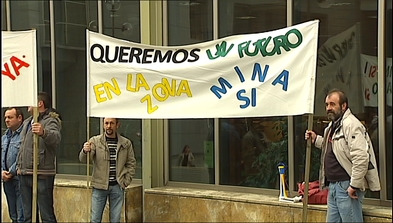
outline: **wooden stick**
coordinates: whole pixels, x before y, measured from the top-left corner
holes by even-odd
[[[86,173],[87,180],[86,178],[87,186],[87,194],[86,192],[87,200],[87,222],[90,223],[90,219],[91,203],[91,195],[90,186],[90,150],[87,154],[87,170],[86,168],[87,174]],[[88,117],[87,120],[87,142],[89,142],[90,130],[89,132],[90,121],[90,117]]]
[[[303,217],[302,222],[307,222],[308,206],[308,199],[309,181],[309,177],[311,161],[311,140],[312,142],[311,136],[310,136],[307,141],[306,154],[305,176],[305,182],[304,180],[305,186],[303,200]],[[313,114],[309,114],[308,117],[308,126],[307,128],[308,130],[312,130],[313,126]]]
[[[38,152],[39,142],[39,138],[38,134],[34,134],[33,132],[33,188],[32,207],[32,222],[36,222],[37,214],[37,195],[38,179],[37,175],[38,163]],[[38,121],[38,107],[34,107],[33,110],[33,117],[34,123],[37,123]]]

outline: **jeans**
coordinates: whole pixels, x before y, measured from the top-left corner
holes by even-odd
[[[55,223],[57,222],[53,206],[53,196],[54,182],[55,176],[51,176],[37,175],[37,199],[39,214],[43,223]],[[32,211],[33,189],[33,175],[19,175],[20,180],[20,184],[24,211],[25,223],[32,223]]]
[[[363,222],[362,206],[362,202],[366,191],[360,191],[359,188],[356,192],[358,197],[356,200],[348,196],[347,190],[350,184],[350,181],[341,181],[337,182],[331,183],[329,185],[328,206],[326,220],[326,222]]]
[[[18,176],[14,176],[11,180],[3,182],[3,186],[7,201],[10,219],[14,222],[23,222],[24,220],[22,199],[20,189],[19,180]]]
[[[92,195],[92,200],[91,221],[92,223],[101,222],[104,209],[108,198],[109,198],[110,220],[111,223],[120,222],[121,218],[121,214],[124,198],[124,191],[119,184],[113,186],[109,186],[108,190],[105,190],[93,188]]]

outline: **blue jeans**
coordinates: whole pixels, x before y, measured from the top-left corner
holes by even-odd
[[[54,182],[55,176],[47,176],[39,175],[37,181],[37,199],[39,214],[43,223],[55,223],[57,222],[53,206],[53,196]],[[25,223],[32,223],[32,211],[33,189],[33,175],[19,175],[23,206],[25,220]]]
[[[101,222],[104,209],[108,198],[109,198],[110,220],[111,223],[120,222],[121,217],[121,213],[124,199],[124,191],[118,184],[113,186],[109,186],[108,190],[105,190],[93,188],[92,195],[92,205],[91,218],[91,222],[95,223],[97,222]]]
[[[14,222],[23,222],[24,220],[22,199],[20,189],[19,180],[18,176],[14,176],[11,180],[7,181],[3,181],[3,186],[7,201],[10,219]]]
[[[326,222],[363,222],[362,206],[362,202],[366,191],[357,190],[356,193],[358,197],[356,200],[348,196],[347,190],[350,184],[350,181],[338,181],[340,182],[330,183],[329,185],[328,206],[327,213]]]

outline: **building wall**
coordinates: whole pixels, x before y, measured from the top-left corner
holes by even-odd
[[[219,191],[182,188],[165,188],[145,189],[144,222],[303,222],[303,203],[291,203],[278,201],[278,196],[269,196],[257,194],[238,193]],[[385,208],[367,205],[364,205],[364,222],[392,222],[392,217],[391,208]],[[326,210],[326,205],[308,205],[307,210],[307,218],[308,222],[325,222]]]
[[[58,222],[88,222],[88,202],[91,201],[91,190],[87,190],[85,181],[56,180],[54,191],[54,207],[56,216]],[[137,185],[132,185],[125,190],[125,202],[122,213],[122,222],[142,222],[142,187]],[[5,195],[2,189],[2,215],[1,222],[11,222],[8,213],[8,209]],[[108,204],[105,209],[102,221],[105,222],[109,222],[109,210]]]
[[[302,222],[303,218],[303,203],[291,203],[278,201],[278,196],[272,196],[235,192],[230,192],[172,187],[146,189],[143,197],[141,186],[133,185],[126,189],[125,203],[122,216],[122,222],[240,222]],[[85,187],[86,182],[80,181],[71,181],[57,180],[54,192],[54,206],[58,222],[87,222],[88,215],[87,214],[88,201],[91,197]],[[370,222],[392,222],[392,213],[390,207],[382,207],[378,206],[364,205],[364,219],[366,223]],[[308,205],[308,209],[307,216],[308,222],[324,222],[326,213],[326,205]],[[9,218],[7,204],[2,206],[2,215],[1,222],[11,222]],[[103,218],[103,222],[109,222],[108,207],[106,207]],[[6,204],[6,198],[2,191],[2,203]]]

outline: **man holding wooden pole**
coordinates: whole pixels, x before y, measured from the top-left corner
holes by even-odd
[[[380,191],[380,184],[376,160],[372,144],[365,127],[351,112],[348,105],[348,99],[346,95],[342,90],[337,89],[333,89],[326,95],[325,104],[328,119],[331,123],[325,128],[323,136],[318,134],[311,130],[306,130],[305,135],[306,140],[311,139],[312,143],[318,148],[322,149],[322,154],[319,179],[321,187],[329,187],[326,222],[363,222],[362,203],[367,188],[373,191]]]
[[[59,114],[51,106],[51,99],[49,95],[43,91],[38,94],[38,105],[36,109],[39,114],[37,118],[33,120],[33,115],[24,121],[23,128],[21,133],[22,137],[22,142],[18,159],[18,175],[20,175],[20,185],[24,212],[25,222],[32,222],[32,216],[35,209],[33,202],[36,198],[40,215],[43,222],[57,222],[53,206],[53,193],[56,170],[55,162],[56,158],[56,151],[61,139],[61,119]],[[33,162],[34,159],[34,146],[36,140],[38,152],[37,162]],[[29,107],[29,112],[32,113],[33,107]],[[33,190],[36,184],[37,191]],[[33,163],[38,165],[35,169]],[[38,140],[33,139],[38,136]],[[35,173],[37,178],[34,180]]]

